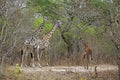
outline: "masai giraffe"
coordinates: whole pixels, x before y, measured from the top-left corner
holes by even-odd
[[[88,66],[90,60],[92,60],[92,49],[86,44],[82,38],[81,37],[82,42],[84,45],[84,51],[82,59],[85,59],[87,61],[86,66],[87,70],[88,68],[89,64]]]
[[[38,43],[37,50],[37,55],[40,67],[41,65],[40,64],[40,60],[41,56],[43,53],[44,50],[45,52],[45,54],[47,65],[49,65],[48,62],[48,54],[47,53],[49,44],[51,43],[49,42],[51,37],[55,31],[58,26],[60,26],[61,23],[62,22],[58,20],[53,27],[51,31],[44,36],[43,37]],[[40,56],[39,57],[39,55],[40,55]]]
[[[35,51],[37,47],[37,43],[36,40],[37,40],[39,34],[40,34],[40,32],[42,32],[43,28],[45,24],[45,20],[43,20],[43,23],[40,25],[39,29],[35,31],[35,32],[32,34],[32,37],[26,40],[25,40],[24,45],[21,51],[21,54],[22,54],[22,62],[21,62],[21,67],[23,67],[24,62],[27,63],[28,54],[32,54],[32,67],[35,67],[35,64],[34,64],[34,55],[35,55]],[[24,61],[25,60],[25,61]]]

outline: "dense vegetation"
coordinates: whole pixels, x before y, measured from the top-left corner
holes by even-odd
[[[50,65],[82,65],[81,57],[83,52],[83,47],[84,47],[80,39],[83,38],[86,43],[92,48],[93,52],[94,63],[92,64],[102,63],[100,64],[107,63],[115,64],[117,63],[120,69],[120,1],[118,0],[0,0],[0,61],[1,65],[0,69],[1,71],[4,65],[5,67],[5,64],[10,65],[20,64],[21,62],[21,56],[20,51],[22,47],[25,40],[33,35],[34,32],[38,29],[42,22],[46,19],[43,31],[39,34],[40,38],[51,30],[54,24],[57,20],[61,20],[62,24],[55,32],[50,40],[50,43],[48,51],[49,55],[50,63]]]

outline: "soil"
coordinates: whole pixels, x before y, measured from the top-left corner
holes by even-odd
[[[117,80],[118,77],[116,76],[118,75],[117,72],[118,70],[117,66],[113,65],[104,64],[106,65],[101,65],[89,66],[89,69],[88,70],[83,67],[85,66],[48,66],[40,68],[38,67],[33,68],[29,67],[25,68],[21,68],[22,73],[22,77],[19,79],[26,80]],[[96,70],[95,72],[95,68],[96,66]]]

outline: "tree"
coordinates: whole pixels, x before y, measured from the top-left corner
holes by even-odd
[[[0,58],[1,56],[0,72],[1,73],[2,73],[3,67],[5,65],[3,65],[6,60],[5,61],[6,57],[7,56],[14,55],[13,53],[15,50],[16,46],[18,43],[20,38],[19,35],[19,31],[21,24],[22,20],[23,20],[21,11],[23,2],[23,0],[19,1],[15,0],[13,1],[5,0],[3,1],[2,2],[2,3],[0,7],[1,12],[0,15],[1,18],[0,19],[1,23],[0,21],[1,28],[0,26],[1,30],[0,28],[0,56],[1,54]],[[9,59],[11,62],[12,60],[10,60],[10,57],[9,58]]]
[[[120,14],[119,7],[120,3],[118,0],[114,0],[111,2],[104,2],[106,1],[99,3],[101,4],[98,3],[97,5],[96,3],[94,4],[98,10],[99,9],[101,10],[98,12],[102,14],[98,16],[103,20],[105,21],[101,24],[104,25],[105,29],[104,27],[103,34],[105,35],[109,35],[109,39],[111,42],[112,45],[113,43],[115,48],[114,51],[115,49],[116,61],[118,65],[119,73],[119,80],[120,80],[120,43],[119,45],[120,41],[120,38],[117,36],[120,36],[119,33],[120,33],[119,28],[120,30],[120,19],[119,21]],[[93,0],[96,1],[98,0]],[[108,38],[107,36],[106,38]]]

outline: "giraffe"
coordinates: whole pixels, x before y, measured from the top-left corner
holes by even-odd
[[[27,59],[28,53],[31,53],[32,55],[32,59],[33,57],[32,61],[33,63],[32,62],[32,67],[35,67],[34,60],[34,55],[36,55],[35,52],[36,49],[37,55],[37,57],[39,64],[38,63],[39,67],[42,67],[40,63],[40,57],[41,57],[44,50],[45,50],[46,55],[47,53],[47,49],[49,45],[49,40],[56,29],[56,28],[62,23],[58,20],[50,32],[47,34],[41,39],[35,38],[37,37],[32,36],[32,38],[26,40],[24,44],[25,44],[24,48],[21,52],[23,53],[21,67],[22,67],[24,61],[24,57],[26,61]],[[38,28],[41,29],[37,31],[42,31],[43,28]],[[47,55],[46,57],[46,62],[47,60]],[[48,66],[48,63],[47,64]]]
[[[31,54],[32,56],[32,67],[35,67],[34,60],[35,51],[37,47],[37,42],[36,41],[38,38],[38,34],[40,34],[40,31],[41,33],[45,24],[45,20],[43,20],[43,22],[38,29],[38,31],[37,29],[34,33],[33,31],[32,37],[26,40],[25,40],[23,48],[21,50],[22,58],[21,67],[23,67],[24,61],[24,60],[27,61],[28,54]]]
[[[85,59],[87,62],[86,68],[88,69],[89,60],[90,60],[94,59],[92,57],[92,49],[86,44],[82,38],[81,39],[84,46],[84,51],[82,59]]]
[[[58,20],[53,27],[51,31],[44,36],[43,37],[42,39],[38,41],[37,52],[37,54],[39,65],[41,68],[40,59],[43,53],[43,51],[45,51],[45,55],[47,64],[47,67],[49,65],[48,62],[48,52],[47,54],[49,43],[50,45],[50,40],[57,27],[59,27],[61,25],[61,21],[59,20]],[[40,55],[40,56],[39,57],[39,55]]]
[[[29,54],[33,55],[32,56],[32,67],[35,67],[34,60],[35,49],[34,45],[29,44],[25,44],[23,47],[22,51],[21,49],[22,58],[21,67],[23,67],[24,63],[25,62],[25,66],[27,67],[26,63],[27,65],[27,61],[29,59],[27,59]],[[25,61],[24,61],[24,60],[25,60]]]

